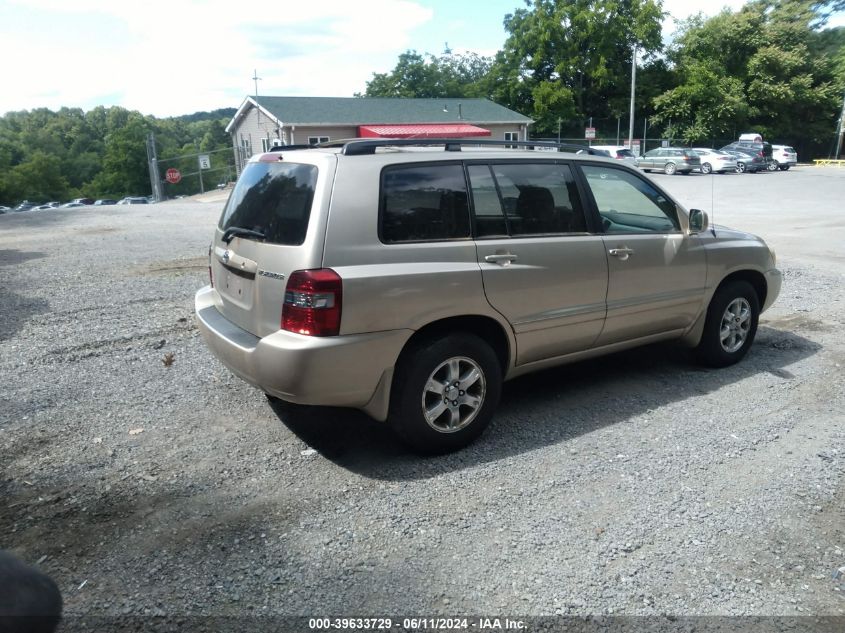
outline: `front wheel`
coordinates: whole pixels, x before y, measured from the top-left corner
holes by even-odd
[[[746,281],[739,280],[729,282],[718,288],[712,299],[708,308],[702,337],[696,349],[699,358],[704,364],[714,367],[723,367],[736,363],[745,356],[752,344],[756,334],[760,310],[758,297],[753,287]]]
[[[767,165],[767,167],[768,171],[773,172],[774,172],[778,171],[779,167],[778,163],[775,161],[769,161]]]
[[[736,168],[737,173],[745,173],[747,168],[745,163],[741,162],[738,162]]]
[[[491,420],[501,393],[502,369],[492,348],[480,338],[467,332],[458,332],[437,339],[422,341],[404,352],[398,364],[394,379],[389,418],[390,425],[400,438],[415,451],[426,454],[441,454],[458,450],[468,445],[480,435]]]
[[[712,171],[712,166],[708,163],[703,163],[701,166],[701,170],[703,174],[710,174]]]
[[[664,169],[664,173],[667,175],[673,175],[676,171],[676,165],[670,162],[665,164]]]

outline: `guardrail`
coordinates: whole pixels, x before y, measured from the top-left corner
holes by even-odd
[[[814,159],[815,166],[827,166],[834,165],[838,167],[842,167],[845,166],[845,159]]]

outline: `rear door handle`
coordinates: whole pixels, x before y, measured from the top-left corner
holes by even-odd
[[[500,264],[505,266],[518,259],[517,255],[509,253],[498,253],[485,256],[485,261],[492,263]]]

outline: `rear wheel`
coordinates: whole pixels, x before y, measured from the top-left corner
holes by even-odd
[[[706,174],[710,174],[712,171],[712,167],[708,162],[707,164],[706,162],[701,165],[701,169],[702,173]]]
[[[782,165],[780,166],[780,170],[785,171],[789,170],[790,166],[790,165],[786,164],[788,165]]]
[[[779,167],[777,161],[772,160],[768,162],[767,169],[772,172],[778,171]]]
[[[669,162],[665,164],[664,169],[664,173],[667,175],[673,175],[676,171],[676,165],[673,163]]]
[[[723,367],[736,363],[744,357],[752,344],[756,334],[760,310],[758,297],[753,287],[746,281],[737,280],[729,282],[718,288],[709,305],[702,337],[696,350],[699,358],[703,363],[713,367]]]
[[[397,367],[391,399],[389,423],[400,438],[415,451],[427,454],[440,454],[455,451],[468,445],[480,435],[491,420],[501,394],[502,370],[493,349],[480,338],[470,333],[459,332],[435,339],[424,340],[404,352]]]
[[[738,162],[736,168],[737,173],[745,173],[747,168],[745,163],[743,162]]]

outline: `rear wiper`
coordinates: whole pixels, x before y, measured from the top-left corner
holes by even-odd
[[[229,227],[224,233],[222,237],[222,241],[228,244],[235,237],[250,237],[258,239],[265,240],[266,236],[263,232],[239,227]]]

